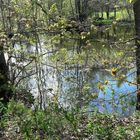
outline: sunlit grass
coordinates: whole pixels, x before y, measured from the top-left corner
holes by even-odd
[[[122,10],[118,10],[116,13],[116,20],[129,20],[130,18],[128,14],[126,9],[120,9]],[[110,12],[109,16],[112,17],[114,17],[114,11]],[[103,18],[106,19],[107,19],[106,12],[103,12]],[[133,13],[131,10],[131,15],[133,21],[134,16],[133,18]],[[99,13],[99,17],[101,17],[101,13]]]

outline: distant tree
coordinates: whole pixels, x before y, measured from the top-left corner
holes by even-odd
[[[88,0],[75,0],[75,7],[77,18],[78,20],[82,21],[86,20],[86,19],[88,15]]]

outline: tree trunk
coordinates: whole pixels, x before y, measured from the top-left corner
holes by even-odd
[[[114,19],[116,19],[116,8],[114,8]]]
[[[107,19],[109,19],[110,15],[109,11],[110,13],[110,0],[107,0],[106,7],[106,15]]]
[[[88,0],[80,0],[82,1],[78,0],[75,0],[75,7],[76,11],[77,19],[78,20],[81,22],[86,20],[88,15]]]
[[[104,10],[102,5],[101,10],[101,18],[104,18]]]
[[[80,15],[81,11],[81,5],[80,0],[75,0],[75,6],[77,19],[79,20]]]
[[[2,36],[1,35],[0,42],[0,102],[5,103],[3,104],[7,104],[7,103],[9,100],[11,93],[9,89],[8,76],[8,67],[5,59],[4,52],[3,48],[4,44],[2,41],[3,38],[6,42],[6,38]],[[9,19],[8,21],[5,14],[6,12],[4,10],[4,6],[5,2],[4,4],[5,1],[4,0],[0,0],[0,9],[2,21],[3,28],[2,30],[8,33],[8,31],[11,31],[11,26],[9,27],[7,26],[9,21],[9,25],[11,25],[11,20]],[[12,34],[10,34],[12,33],[8,34],[8,37],[11,38]],[[8,2],[10,2],[9,0]]]
[[[140,91],[140,0],[138,0],[134,3],[133,7],[134,11],[135,23],[136,39],[136,47],[137,45],[136,52],[136,58],[137,72],[137,77],[138,91]],[[137,97],[137,107],[136,105],[137,110],[140,110],[140,92],[138,92]]]
[[[108,20],[109,18],[109,6],[107,6],[106,9],[106,16]]]
[[[80,16],[81,16],[80,21],[85,21],[87,19],[88,15],[88,0],[83,0],[82,3],[82,10]]]
[[[4,50],[0,50],[0,96],[1,100],[5,105],[9,100],[10,96],[9,93],[10,95],[9,91],[10,91],[8,88],[8,66],[7,66],[3,51]]]

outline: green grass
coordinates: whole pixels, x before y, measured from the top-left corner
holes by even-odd
[[[116,12],[116,19],[107,19],[106,13],[104,11],[103,16],[104,20],[95,20],[95,24],[100,25],[98,24],[108,25],[112,24],[112,23],[114,20],[119,21],[127,21],[125,22],[133,21],[134,20],[133,13],[132,11],[131,18],[130,20],[130,18],[126,10],[127,9],[122,9],[124,10],[120,10]],[[111,17],[109,18],[114,17],[114,12],[110,12],[109,17]],[[99,13],[99,17],[101,17],[101,13]]]
[[[116,13],[116,20],[125,20],[123,19],[128,20],[129,18],[129,16],[126,9],[122,9],[124,10],[118,10]],[[107,19],[106,13],[104,11],[103,16],[104,14],[103,18]],[[110,12],[110,17],[113,17],[114,16],[114,12]],[[99,13],[100,18],[101,17],[101,13]],[[133,11],[132,14],[133,15]],[[133,20],[133,16],[132,17]]]
[[[101,20],[95,21],[95,25],[96,23],[97,25],[101,23],[105,25],[109,25],[112,24],[113,20],[107,19],[103,20]]]

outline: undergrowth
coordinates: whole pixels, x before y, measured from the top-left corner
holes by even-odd
[[[126,118],[122,118],[115,116],[107,114],[103,114],[95,111],[96,112],[88,113],[82,112],[75,110],[66,110],[60,107],[55,103],[50,103],[46,109],[42,110],[35,107],[32,109],[26,106],[21,102],[16,102],[12,100],[8,105],[7,109],[3,109],[5,110],[0,120],[0,140],[127,140],[140,140],[140,113],[136,112],[133,116]]]

